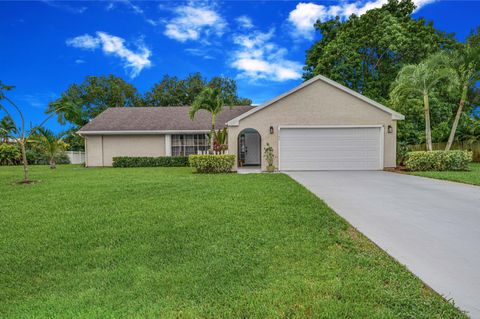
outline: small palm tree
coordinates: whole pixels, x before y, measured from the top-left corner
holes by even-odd
[[[62,139],[64,134],[60,134],[56,135],[51,130],[40,128],[34,138],[33,141],[45,155],[48,159],[51,170],[56,168],[56,158],[63,153],[66,149],[68,145]]]
[[[450,56],[449,64],[455,72],[457,76],[461,94],[455,118],[454,119],[448,141],[445,150],[449,151],[453,143],[460,118],[467,98],[467,94],[470,88],[474,86],[480,79],[480,48],[469,44],[466,44],[465,46],[453,52]]]
[[[221,93],[219,89],[215,89],[210,87],[207,87],[200,92],[200,93],[194,100],[190,108],[189,113],[190,118],[193,120],[196,114],[200,110],[205,110],[211,113],[211,133],[210,152],[213,153],[214,149],[215,128],[216,118],[218,114],[222,111],[224,106],[224,102],[221,96]]]
[[[415,97],[423,99],[423,108],[425,120],[425,133],[427,150],[432,151],[432,141],[430,117],[430,107],[429,96],[439,82],[443,80],[448,80],[452,82],[455,80],[455,76],[452,77],[452,68],[443,67],[445,59],[445,54],[437,54],[416,65],[407,65],[402,68],[392,86],[391,97],[394,101],[401,101],[408,97]]]
[[[0,143],[3,142],[5,143],[9,141],[9,136],[13,133],[15,133],[15,129],[16,129],[15,125],[13,121],[10,117],[6,115],[3,118],[0,122]]]

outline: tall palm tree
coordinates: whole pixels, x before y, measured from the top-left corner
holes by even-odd
[[[41,151],[47,156],[51,170],[56,168],[56,160],[57,156],[61,154],[65,151],[67,145],[62,139],[64,134],[58,134],[58,135],[54,133],[50,130],[43,128],[39,128],[37,133],[34,137],[33,142],[37,144]]]
[[[468,43],[454,52],[450,56],[450,65],[456,73],[458,80],[461,94],[457,110],[451,129],[448,141],[445,150],[449,151],[453,143],[458,125],[467,97],[468,92],[480,79],[480,47],[476,47]]]
[[[221,93],[219,89],[215,89],[210,87],[207,87],[200,92],[200,93],[194,100],[190,108],[189,113],[190,118],[193,120],[196,114],[200,110],[205,110],[211,113],[211,126],[210,151],[212,154],[214,149],[215,127],[216,119],[217,115],[221,112],[224,106],[224,102],[221,96]]]
[[[445,54],[437,54],[416,65],[407,65],[402,68],[398,74],[396,79],[392,86],[391,96],[392,100],[400,101],[408,97],[414,97],[423,99],[423,108],[425,120],[425,133],[427,150],[432,151],[432,140],[430,114],[430,104],[429,97],[432,92],[438,83],[443,80],[454,81],[456,77],[452,77],[452,70],[444,66]]]

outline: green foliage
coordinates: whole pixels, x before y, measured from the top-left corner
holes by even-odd
[[[453,151],[428,151],[430,152],[421,151],[409,152],[405,161],[406,169],[410,171],[449,171],[468,170],[468,167],[472,160],[472,152],[466,151],[455,150]]]
[[[82,83],[70,85],[66,91],[62,93],[60,98],[50,103],[47,112],[51,114],[56,113],[60,123],[71,122],[78,126],[82,126],[106,109],[112,107],[137,106],[143,106],[143,101],[136,88],[122,79],[113,75],[107,76],[88,76]]]
[[[85,149],[85,141],[84,137],[83,137],[78,134],[76,134],[76,131],[78,131],[78,127],[74,127],[65,132],[65,136],[64,140],[68,145],[68,150],[73,151],[84,151]]]
[[[207,87],[220,90],[221,98],[226,105],[250,105],[252,100],[238,97],[237,92],[237,86],[235,80],[224,77],[215,77],[208,81],[202,77],[200,73],[194,73],[189,75],[184,79],[180,79],[167,75],[164,76],[160,82],[156,83],[150,91],[145,93],[144,99],[147,106],[190,106],[198,95]]]
[[[228,149],[228,131],[226,127],[222,128],[224,129],[215,130],[210,133],[210,136],[212,132],[214,137],[213,140],[214,142],[213,149],[215,152],[219,152],[224,151]]]
[[[190,155],[188,159],[190,166],[195,168],[197,172],[202,173],[226,173],[231,171],[233,166],[235,162],[235,155],[223,154],[225,155],[216,155],[208,154],[206,155]]]
[[[0,122],[0,142],[7,142],[11,136],[16,134],[17,130],[15,125],[11,117],[7,115],[5,115]]]
[[[470,163],[468,171],[430,171],[414,172],[410,172],[409,174],[418,176],[422,176],[426,177],[452,181],[476,185],[480,186],[480,163]]]
[[[428,23],[422,18],[416,20],[411,17],[414,7],[412,0],[390,0],[383,7],[370,10],[360,17],[353,15],[343,22],[338,18],[324,22],[319,21],[314,25],[323,37],[311,46],[307,53],[304,78],[308,79],[320,73],[354,90],[382,103],[388,102],[390,87],[400,69],[407,64],[416,64],[438,50],[452,47],[456,44],[452,35],[448,35],[435,29],[432,23]]]
[[[41,151],[35,148],[31,148],[26,150],[26,155],[29,165],[49,165],[50,163],[50,158]],[[67,156],[65,152],[62,152],[55,155],[54,160],[56,164],[70,164],[70,160],[68,156]]]
[[[188,157],[176,156],[164,156],[160,157],[113,157],[113,167],[183,167],[188,166]]]
[[[16,165],[20,163],[21,159],[21,154],[20,150],[17,145],[13,144],[2,143],[1,145],[0,143],[0,165]]]
[[[274,151],[272,146],[268,143],[267,143],[265,148],[264,146],[264,159],[266,160],[267,164],[267,171],[271,172],[275,170],[275,166],[273,165],[274,159]]]
[[[68,146],[63,139],[63,134],[55,134],[50,129],[40,128],[32,137],[30,142],[34,145],[35,149],[39,151],[47,158],[51,168],[55,168],[56,159],[64,153]]]

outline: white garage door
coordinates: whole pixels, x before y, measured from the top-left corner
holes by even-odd
[[[285,171],[290,170],[376,170],[383,169],[383,141],[381,127],[324,127],[322,128],[281,128],[280,131],[279,155],[280,169]]]

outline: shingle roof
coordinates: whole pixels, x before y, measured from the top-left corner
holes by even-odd
[[[189,107],[116,107],[114,108],[108,108],[80,129],[79,133],[111,131],[161,131],[182,130],[184,131],[207,130],[211,129],[211,114],[201,109],[195,116],[195,120],[191,120],[188,115]],[[217,128],[223,128],[228,121],[252,109],[252,106],[238,106],[231,108],[225,107],[223,111],[217,116],[216,125]]]

